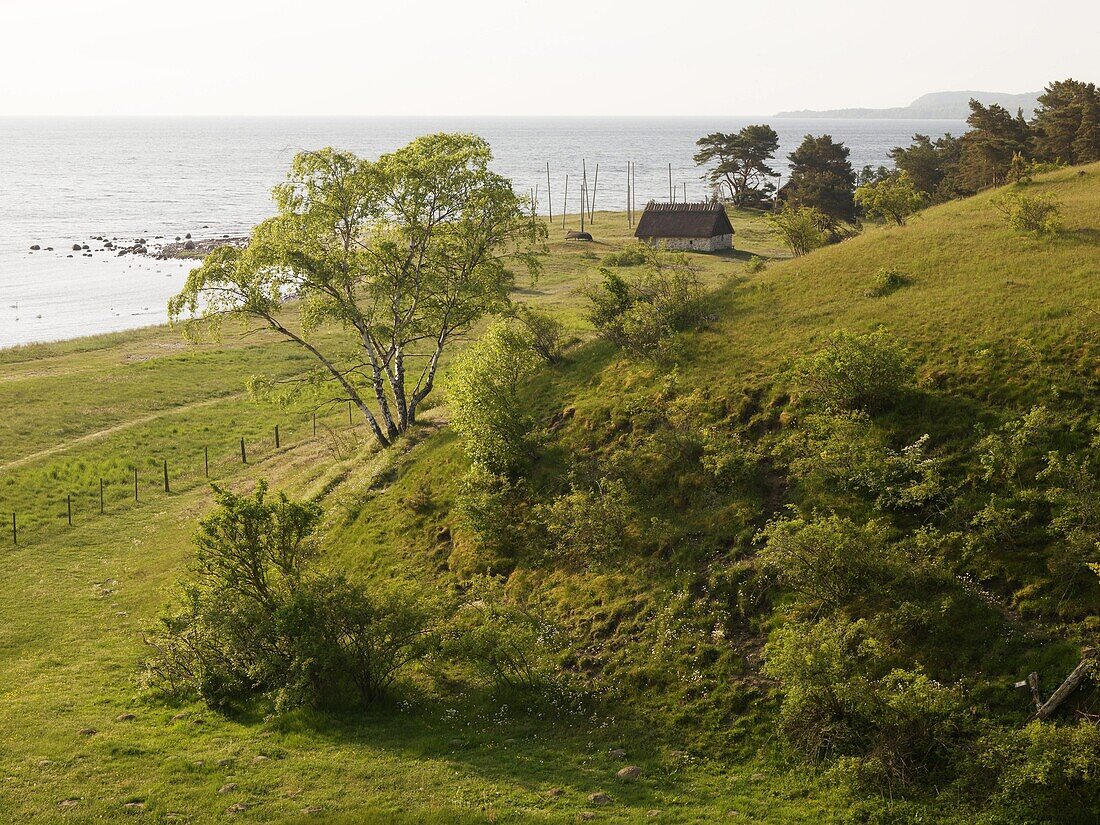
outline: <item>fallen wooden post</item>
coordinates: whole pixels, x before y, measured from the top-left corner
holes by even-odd
[[[1053,713],[1068,696],[1072,694],[1083,680],[1092,670],[1095,665],[1095,655],[1093,651],[1085,651],[1079,663],[1058,689],[1043,703],[1036,710],[1036,719],[1045,720]]]

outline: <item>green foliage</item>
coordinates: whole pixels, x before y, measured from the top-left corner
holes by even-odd
[[[607,269],[602,269],[603,281],[598,285],[587,286],[581,290],[590,303],[589,318],[601,336],[634,357],[641,358],[667,359],[672,353],[672,338],[675,333],[699,326],[703,318],[702,293],[696,268],[686,255],[651,249],[646,252],[647,266],[642,274],[629,280]]]
[[[996,103],[987,107],[973,99],[969,102],[971,113],[966,120],[971,129],[960,138],[960,154],[955,184],[962,193],[973,193],[989,187],[1003,184],[1006,180],[1014,158],[1018,156],[1030,160],[1031,129],[1019,111],[1015,116]]]
[[[882,791],[924,780],[947,765],[961,743],[964,726],[959,695],[930,678],[919,669],[904,670],[891,666],[891,651],[871,634],[868,622],[831,619],[823,622],[787,624],[774,632],[765,649],[765,674],[779,681],[783,695],[779,723],[785,739],[805,758],[816,763],[839,757],[858,758],[858,762],[848,761],[845,767],[864,783],[873,783]]]
[[[887,409],[898,401],[913,385],[913,371],[906,349],[883,328],[861,335],[842,330],[835,331],[821,349],[802,360],[799,366],[800,375],[812,395],[829,410],[860,410],[871,413]]]
[[[915,134],[910,147],[896,147],[889,152],[897,170],[909,176],[917,192],[937,202],[958,196],[957,181],[961,146],[959,140],[948,133],[932,142],[928,135]]]
[[[625,246],[620,250],[608,253],[601,261],[602,266],[609,267],[627,267],[636,266],[646,263],[650,258],[650,247],[640,242],[633,242]]]
[[[918,211],[924,204],[925,198],[915,187],[907,172],[903,171],[895,175],[891,175],[875,182],[865,184],[856,189],[854,197],[856,203],[868,217],[904,225],[908,217]]]
[[[698,166],[709,166],[705,178],[715,187],[727,190],[732,204],[738,207],[762,205],[768,201],[776,188],[769,178],[778,177],[777,173],[768,165],[779,145],[778,134],[769,125],[749,125],[734,133],[713,133],[699,139],[697,144],[700,148],[693,158]]]
[[[750,274],[755,274],[763,271],[766,267],[766,260],[760,256],[753,254],[745,264],[745,271]]]
[[[893,574],[895,565],[888,543],[888,530],[884,524],[875,522],[857,525],[849,519],[833,516],[808,520],[795,516],[771,521],[758,537],[764,542],[757,557],[762,568],[773,576],[784,587],[794,591],[809,608],[833,610],[861,597],[865,593],[877,593]]]
[[[893,268],[882,268],[875,275],[871,286],[866,292],[867,297],[883,297],[906,285],[910,282],[906,276]]]
[[[482,576],[469,581],[465,601],[455,612],[449,624],[444,650],[457,660],[471,665],[483,680],[495,688],[516,691],[530,691],[546,685],[553,679],[555,668],[552,655],[554,629],[536,613],[518,603],[506,593],[503,578]]]
[[[566,346],[564,326],[561,321],[549,314],[532,308],[523,303],[514,308],[513,315],[521,326],[523,336],[531,350],[545,363],[552,365],[561,362]]]
[[[1035,153],[1044,160],[1068,164],[1082,164],[1100,160],[1100,92],[1094,84],[1068,79],[1048,84],[1039,99],[1039,106],[1034,119]]]
[[[1066,726],[1033,721],[1021,729],[1008,729],[987,734],[980,743],[978,761],[986,773],[979,781],[992,777],[992,797],[1013,821],[1048,822],[1056,814],[1060,821],[1083,823],[1094,821],[1095,813],[1100,807],[1100,728],[1085,719]]]
[[[849,160],[849,149],[839,142],[834,142],[830,135],[806,135],[803,141],[789,156],[791,175],[789,182],[780,190],[780,197],[792,206],[814,208],[834,221],[850,221],[855,219],[854,193],[856,177]]]
[[[575,486],[568,492],[539,507],[538,514],[551,541],[551,549],[554,555],[582,565],[611,561],[621,556],[627,545],[633,511],[627,489],[621,480],[601,479],[593,489]]]
[[[439,134],[424,136],[373,162],[330,148],[296,155],[286,182],[275,189],[277,214],[256,227],[246,250],[219,248],[189,275],[183,290],[168,303],[171,320],[198,315],[188,326],[216,333],[226,317],[272,330],[313,357],[316,369],[296,386],[351,399],[365,417],[379,444],[386,446],[413,423],[418,409],[433,388],[441,357],[447,345],[486,315],[504,309],[519,265],[535,275],[547,230],[507,180],[489,169],[492,154],[486,141],[471,135]],[[288,321],[281,304],[289,295],[297,296],[298,325]],[[337,346],[318,337],[318,331],[335,326],[344,332]]]
[[[524,482],[491,473],[476,463],[465,477],[455,504],[455,511],[464,527],[473,534],[468,554],[452,554],[451,565],[460,574],[509,572],[514,566],[515,560],[529,543],[531,509]]]
[[[1057,197],[1050,193],[1035,195],[1027,195],[1020,192],[1010,191],[995,198],[990,202],[1001,213],[1008,225],[1019,232],[1032,234],[1041,237],[1046,237],[1057,234],[1063,227],[1060,202]]]
[[[465,450],[475,464],[494,474],[507,475],[514,472],[523,464],[529,450],[533,421],[520,396],[520,386],[536,367],[535,355],[525,335],[504,321],[497,321],[475,342],[463,352],[447,381],[446,392],[452,415],[450,424],[463,440]]]
[[[227,707],[265,696],[277,709],[342,700],[352,692],[363,705],[378,699],[405,665],[422,654],[430,612],[399,585],[367,591],[340,576],[317,572],[315,531],[322,512],[316,504],[293,502],[281,494],[274,503],[266,497],[266,484],[261,481],[255,495],[245,496],[215,488],[219,508],[199,523],[197,564],[182,586],[182,602],[163,616],[157,632],[146,639],[154,652],[145,666],[148,684],[169,694],[200,697],[213,707]]]
[[[800,257],[829,243],[832,231],[832,223],[827,215],[813,207],[794,207],[786,206],[768,216],[769,223],[776,230],[795,257]]]

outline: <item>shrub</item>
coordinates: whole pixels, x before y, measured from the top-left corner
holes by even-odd
[[[465,527],[474,534],[475,555],[460,573],[509,572],[515,559],[528,543],[526,527],[530,519],[530,507],[523,482],[494,474],[476,464],[465,477],[456,502],[455,510]]]
[[[650,248],[640,242],[635,242],[618,251],[606,254],[601,262],[603,266],[612,267],[627,267],[640,265],[646,263],[650,256]]]
[[[862,185],[856,189],[854,197],[856,203],[869,218],[892,222],[898,225],[904,225],[907,218],[919,210],[925,202],[925,196],[917,190],[907,172],[903,171],[888,176],[880,180]]]
[[[991,200],[991,203],[1002,215],[1009,226],[1018,231],[1043,237],[1057,234],[1063,227],[1060,201],[1052,194],[1028,195],[1018,192],[1008,192]]]
[[[518,690],[532,690],[548,682],[554,670],[551,654],[552,628],[539,616],[506,595],[502,578],[484,576],[471,580],[466,600],[455,612],[450,624],[446,649],[453,657],[474,667],[484,680],[497,689]]]
[[[696,270],[686,255],[647,249],[646,256],[647,267],[642,275],[629,281],[616,273],[603,268],[603,280],[599,285],[582,288],[582,293],[590,301],[589,319],[602,337],[636,357],[664,358],[670,354],[670,340],[674,333],[698,326],[703,320],[702,293]]]
[[[199,696],[213,707],[226,707],[264,696],[278,709],[340,700],[353,695],[363,704],[376,700],[391,684],[403,667],[424,653],[431,611],[398,584],[369,590],[316,570],[315,531],[322,513],[315,504],[290,501],[282,494],[273,502],[266,497],[266,485],[262,480],[254,496],[242,496],[215,487],[218,508],[199,523],[197,564],[182,585],[183,600],[162,617],[158,629],[145,640],[154,649],[145,670],[147,684],[170,694]]]
[[[861,335],[839,330],[832,334],[822,349],[800,363],[801,376],[811,391],[829,410],[861,410],[871,413],[883,410],[894,404],[912,385],[913,371],[905,348],[881,328],[873,332]]]
[[[521,326],[523,335],[530,349],[546,364],[555,364],[561,362],[565,346],[563,325],[559,320],[548,314],[521,304],[516,308],[515,317]]]
[[[868,297],[883,297],[908,284],[909,280],[906,276],[896,270],[889,268],[882,268],[876,274],[869,289],[864,293]]]
[[[590,561],[604,561],[619,556],[625,548],[631,512],[626,486],[619,480],[602,480],[594,490],[574,488],[568,493],[539,508],[539,513],[549,535],[555,554],[582,563]]]
[[[867,622],[832,619],[821,622],[788,624],[774,632],[764,651],[764,673],[780,682],[782,697],[779,725],[785,740],[809,761],[820,762],[837,757],[858,757],[861,763],[859,779],[888,789],[922,780],[946,765],[962,743],[964,731],[960,697],[955,692],[931,679],[918,668],[906,670],[890,666],[891,651],[871,635]]]
[[[758,537],[764,542],[757,558],[762,569],[772,574],[781,585],[792,590],[813,609],[834,609],[865,593],[879,593],[894,572],[891,552],[888,544],[886,526],[876,522],[858,525],[848,519],[834,516],[809,520],[798,517],[780,519],[770,522]]]
[[[754,274],[763,271],[766,267],[766,260],[760,256],[754,254],[746,261],[745,266],[746,273]]]
[[[1086,721],[1064,726],[1034,721],[1019,730],[1006,730],[986,735],[979,744],[978,762],[993,779],[992,796],[1018,821],[1048,821],[1052,814],[1059,812],[1066,822],[1093,822],[1100,807],[1100,728]]]
[[[466,452],[474,463],[495,474],[506,475],[514,472],[526,458],[534,423],[520,397],[520,385],[535,369],[535,355],[522,334],[504,321],[497,321],[464,352],[450,372],[445,388],[452,415],[451,425],[461,438]]]
[[[833,222],[826,214],[813,207],[786,207],[768,216],[768,220],[796,258],[828,244],[834,232]]]

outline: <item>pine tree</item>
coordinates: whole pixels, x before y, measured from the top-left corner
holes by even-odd
[[[1072,147],[1074,162],[1080,164],[1094,162],[1100,160],[1100,105],[1094,100],[1090,100],[1083,106],[1081,121],[1075,136]]]

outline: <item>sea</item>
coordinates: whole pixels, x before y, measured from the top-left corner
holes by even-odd
[[[271,188],[284,179],[291,158],[297,151],[333,145],[372,158],[403,145],[416,136],[437,131],[471,132],[488,139],[494,153],[494,169],[510,178],[518,192],[537,194],[540,213],[579,212],[582,168],[586,170],[596,209],[625,210],[628,161],[635,163],[635,204],[670,199],[669,170],[676,199],[700,200],[710,193],[692,159],[698,137],[717,131],[735,131],[751,123],[770,122],[782,141],[774,168],[786,179],[786,156],[806,134],[830,134],[850,149],[853,167],[888,165],[890,148],[909,143],[913,134],[962,134],[966,123],[952,120],[837,120],[753,117],[521,118],[0,118],[0,349],[164,323],[168,298],[179,291],[193,262],[116,255],[92,237],[111,238],[127,246],[142,237],[156,246],[190,234],[195,239],[242,235],[272,212]]]

